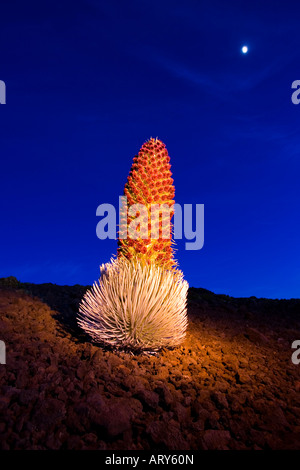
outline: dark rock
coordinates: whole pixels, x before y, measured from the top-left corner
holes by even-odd
[[[34,403],[37,399],[39,395],[38,391],[34,389],[26,389],[21,391],[19,395],[19,403],[23,405],[29,405],[30,403]]]
[[[241,370],[235,375],[237,376],[235,376],[237,384],[243,384],[250,383],[251,381],[251,377],[245,372]]]
[[[16,289],[20,288],[21,283],[17,279],[17,278],[13,276],[11,276],[4,278],[0,278],[0,287],[2,287]]]
[[[16,387],[22,389],[26,387],[30,378],[28,370],[24,369],[22,369],[18,372],[16,380]]]
[[[177,402],[172,406],[172,410],[173,410],[176,417],[181,426],[186,426],[189,424],[190,420],[190,408],[187,408],[182,405],[182,404]]]
[[[133,398],[129,399],[124,398],[122,399],[117,399],[114,403],[110,403],[108,407],[108,411],[106,428],[109,436],[116,436],[120,434],[130,428],[133,417],[141,413],[142,407],[139,401]]]
[[[189,326],[184,344],[174,350],[165,350],[156,355],[128,354],[121,351],[106,350],[89,343],[76,328],[75,315],[85,288],[78,286],[57,286],[49,284],[37,286],[21,286],[39,297],[34,298],[19,290],[0,288],[0,322],[1,338],[7,345],[7,365],[0,366],[0,446],[4,449],[80,449],[139,450],[224,449],[248,450],[265,449],[299,449],[300,424],[299,368],[291,362],[291,341],[298,337],[300,300],[236,299],[202,291],[200,298],[194,288],[193,307],[189,309]]]
[[[88,418],[93,425],[100,428],[107,433],[108,437],[115,437],[121,434],[125,431],[130,428],[132,419],[135,415],[142,411],[142,406],[139,400],[122,398],[113,400],[105,400],[99,395],[95,394],[88,397],[87,401],[88,411],[83,403],[83,415]]]
[[[70,436],[67,441],[67,449],[70,450],[82,450],[84,447],[84,443],[82,439],[78,436],[74,435],[76,436]]]
[[[151,437],[154,443],[166,446],[167,449],[172,450],[189,450],[189,446],[183,437],[181,433],[179,428],[169,423],[161,421],[154,421],[147,427],[146,431]]]
[[[159,399],[159,395],[156,393],[152,391],[142,388],[137,391],[134,396],[135,397],[142,402],[142,403],[145,407],[145,409],[150,409],[154,410],[158,407]]]
[[[39,430],[44,430],[49,432],[59,425],[65,416],[66,410],[64,403],[59,400],[52,398],[48,398],[43,401],[39,401],[34,408],[32,420],[33,425]]]
[[[78,367],[76,371],[76,375],[81,381],[84,378],[87,372],[87,366],[85,362],[81,362]]]
[[[244,333],[246,338],[252,342],[259,345],[260,344],[265,344],[269,343],[269,339],[262,333],[256,329],[255,328],[247,327],[245,333]]]
[[[11,400],[9,396],[0,396],[0,413],[4,413],[7,410]]]
[[[289,424],[283,411],[280,406],[272,406],[260,411],[262,412],[261,421],[259,427],[264,430],[270,430],[270,429],[274,432],[278,431],[282,431],[289,428]]]
[[[84,441],[88,444],[94,444],[96,443],[98,439],[97,435],[92,433],[88,433],[83,436]]]
[[[173,404],[174,400],[174,399],[170,391],[164,382],[157,382],[157,385],[155,389],[155,392],[159,395],[160,399],[160,403],[163,408],[167,407],[168,408]]]
[[[212,400],[216,403],[217,407],[217,408],[221,409],[228,408],[228,402],[225,394],[217,391],[214,391],[211,396]]]
[[[208,450],[223,450],[227,449],[228,444],[231,438],[229,431],[219,430],[211,430],[211,429],[205,431],[203,437],[203,441],[205,445]]]

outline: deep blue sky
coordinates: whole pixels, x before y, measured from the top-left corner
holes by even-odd
[[[22,281],[64,284],[90,284],[98,277],[100,264],[108,261],[117,248],[116,241],[99,241],[96,236],[96,207],[103,202],[116,204],[123,189],[133,158],[146,139],[158,136],[167,146],[171,159],[178,203],[205,203],[205,245],[201,251],[185,251],[183,243],[178,243],[177,259],[190,285],[236,296],[252,296],[276,298],[300,297],[299,191],[300,149],[300,107],[291,103],[291,83],[300,78],[300,6],[298,1],[177,1],[173,0],[99,1],[95,0],[27,1],[2,0],[0,32],[0,77],[7,85],[7,105],[0,105],[1,205],[1,230],[0,277],[13,275]],[[250,48],[247,56],[240,53],[244,43]]]

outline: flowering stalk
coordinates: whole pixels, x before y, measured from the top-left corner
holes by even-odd
[[[134,157],[132,167],[125,186],[124,195],[127,199],[128,208],[122,207],[118,254],[119,258],[123,256],[128,259],[136,259],[149,264],[155,263],[156,265],[171,269],[176,265],[173,255],[172,225],[171,220],[173,213],[175,188],[173,182],[169,155],[165,146],[160,140],[152,138],[143,144],[137,156]],[[139,234],[138,238],[132,239],[127,232],[129,227],[133,225],[138,215],[140,219]],[[145,212],[141,214],[129,210],[136,204],[144,206],[140,209],[145,208]]]

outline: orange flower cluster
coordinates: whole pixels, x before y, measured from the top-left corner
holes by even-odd
[[[172,177],[170,159],[166,147],[160,140],[152,138],[144,143],[138,154],[133,160],[133,164],[124,189],[124,195],[127,199],[127,205],[124,204],[121,210],[119,238],[118,245],[118,257],[124,257],[128,259],[139,259],[148,264],[154,263],[170,270],[176,266],[173,253],[172,226],[171,220],[174,213],[173,209],[175,190]],[[141,204],[142,206],[135,210],[134,204]],[[130,229],[134,226],[135,237]]]

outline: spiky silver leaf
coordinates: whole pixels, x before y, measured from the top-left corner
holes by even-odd
[[[164,347],[175,347],[182,343],[185,337],[187,325],[187,318],[186,303],[188,284],[184,279],[181,270],[171,271],[152,264],[148,265],[123,259],[116,259],[100,267],[100,278],[84,296],[79,308],[78,323],[95,341],[105,343],[115,347],[127,347],[138,350],[158,350]]]

